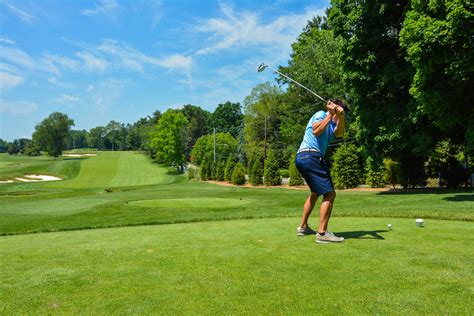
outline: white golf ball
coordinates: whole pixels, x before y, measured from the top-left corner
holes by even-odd
[[[392,229],[392,224],[388,224],[387,227],[390,229]]]
[[[418,227],[422,227],[424,224],[424,220],[420,218],[416,219],[416,224]]]

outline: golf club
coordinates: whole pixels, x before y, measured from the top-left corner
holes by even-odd
[[[269,66],[264,63],[261,63],[257,69],[258,72],[260,72],[264,71],[267,67],[276,73],[284,77],[298,85],[311,93],[317,97],[321,100],[325,102],[329,102],[323,98],[313,91],[296,81],[284,74],[273,68]]]

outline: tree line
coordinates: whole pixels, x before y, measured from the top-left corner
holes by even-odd
[[[428,179],[437,179],[443,185],[455,187],[465,182],[472,169],[472,156],[474,152],[474,124],[473,95],[474,49],[472,40],[474,27],[473,11],[468,2],[459,0],[431,1],[388,1],[349,2],[341,0],[332,0],[325,16],[312,18],[292,46],[292,52],[287,66],[278,69],[327,98],[340,99],[350,105],[352,111],[348,119],[345,140],[337,140],[330,145],[328,158],[337,188],[351,188],[363,183],[376,186],[400,184],[405,187],[425,186]],[[248,180],[257,184],[276,175],[274,180],[294,169],[292,163],[308,120],[314,112],[324,108],[323,103],[284,78],[278,78],[274,83],[268,82],[255,86],[241,104],[228,102],[218,105],[213,113],[192,105],[185,105],[181,109],[158,112],[127,125],[113,121],[105,126],[85,131],[70,130],[62,141],[66,149],[90,147],[102,150],[143,150],[159,162],[169,164],[181,170],[190,162],[192,170],[189,175],[206,179],[224,179],[230,181],[235,170],[248,175]],[[0,151],[14,149],[28,153],[34,148],[45,150],[54,156],[57,145],[46,145],[49,141],[44,134],[49,123],[39,123],[27,151],[28,141],[15,140],[11,145],[0,142]],[[71,127],[73,122],[57,113],[53,113],[51,118]],[[52,129],[53,134],[62,135],[60,129]],[[274,173],[263,175],[267,166]]]

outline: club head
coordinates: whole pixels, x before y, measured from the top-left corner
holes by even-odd
[[[267,67],[268,66],[264,63],[261,63],[257,69],[258,72],[260,72],[264,71]]]

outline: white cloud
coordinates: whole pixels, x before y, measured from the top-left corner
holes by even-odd
[[[178,55],[171,55],[159,61],[157,63],[163,67],[170,69],[177,69],[187,71],[191,69],[192,65],[192,57],[188,56]]]
[[[85,52],[79,52],[75,55],[81,59],[82,59],[84,69],[90,72],[100,72],[100,73],[104,72],[107,67],[108,63],[106,60],[96,57],[92,54],[84,51]]]
[[[58,80],[58,78],[53,76],[48,78],[48,82],[62,88],[69,89],[73,88],[74,86],[73,84],[65,82],[62,80]]]
[[[180,70],[189,73],[192,66],[192,57],[176,54],[162,58],[152,57],[145,54],[137,50],[125,43],[121,43],[117,41],[108,39],[104,41],[97,49],[99,51],[108,55],[113,58],[117,67],[123,68],[134,71],[143,72],[147,65],[159,66],[171,70]]]
[[[81,14],[87,16],[91,16],[103,14],[104,15],[113,15],[113,14],[119,7],[119,6],[116,0],[100,0],[95,4],[95,8],[91,9],[85,9],[81,10]]]
[[[12,73],[18,73],[18,69],[15,67],[11,65],[6,63],[1,63],[0,61],[0,70],[6,71]]]
[[[63,105],[69,105],[73,103],[76,103],[80,101],[80,99],[79,97],[65,94],[61,94],[59,98],[52,101],[52,103],[55,103]]]
[[[79,62],[68,57],[67,57],[45,53],[44,55],[43,53],[42,61],[51,68],[55,70],[51,71],[57,75],[61,72],[58,68],[58,66],[63,69],[72,70],[74,71],[79,69],[81,67],[80,66]]]
[[[5,36],[0,36],[0,43],[3,43],[11,45],[15,45],[15,42],[7,37]]]
[[[155,27],[158,25],[163,15],[162,2],[161,0],[157,0],[153,1],[148,1],[151,8],[152,14],[152,26]]]
[[[223,16],[219,18],[212,18],[204,21],[194,29],[198,32],[211,34],[209,38],[212,44],[197,51],[196,55],[201,55],[212,54],[222,50],[234,48],[242,48],[254,45],[265,46],[289,51],[291,45],[299,35],[309,19],[316,15],[320,15],[324,14],[324,9],[306,9],[302,14],[292,14],[281,16],[268,23],[261,22],[257,13],[248,11],[235,12],[232,6],[221,4],[221,13]]]
[[[17,65],[20,66],[32,69],[35,68],[35,64],[36,64],[33,58],[31,57],[26,53],[21,50],[14,48],[3,46],[0,47],[1,51],[1,58],[12,63]]]
[[[93,92],[95,88],[94,85],[89,84],[86,89],[85,91],[89,93],[92,93]]]
[[[28,23],[34,22],[33,21],[37,18],[23,10],[19,9],[16,7],[12,5],[8,4],[4,4],[5,7],[12,13],[22,20]]]
[[[7,90],[15,87],[21,85],[24,81],[23,77],[6,72],[2,71],[0,71],[0,90]]]
[[[18,115],[26,115],[32,113],[38,109],[38,105],[37,104],[33,102],[21,101],[17,101],[11,102],[0,99],[0,112],[9,113],[9,114]]]

